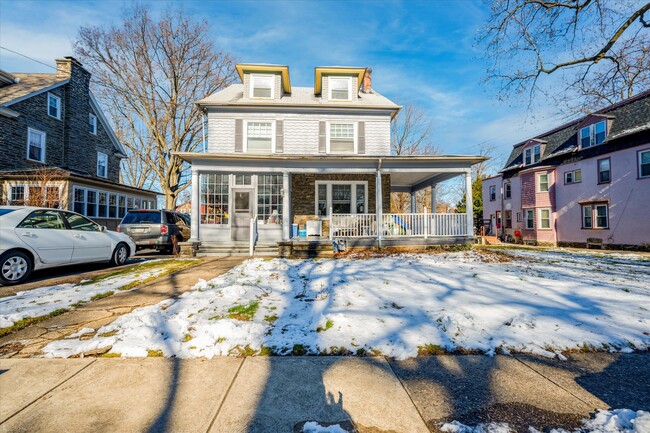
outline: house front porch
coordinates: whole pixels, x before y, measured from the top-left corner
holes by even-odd
[[[486,158],[475,156],[397,157],[262,155],[184,153],[182,157],[192,164],[192,235],[190,241],[197,250],[220,246],[234,246],[253,254],[257,246],[299,244],[309,242],[331,246],[333,241],[344,239],[348,245],[366,246],[427,245],[469,242],[473,237],[472,200],[469,196],[467,213],[435,213],[437,184],[459,176],[464,177],[468,195],[471,195],[471,166]],[[391,192],[409,193],[412,198],[411,213],[390,213]],[[425,188],[430,188],[432,209],[417,208],[414,195]]]

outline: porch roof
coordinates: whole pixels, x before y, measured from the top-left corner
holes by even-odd
[[[470,170],[473,165],[487,160],[489,157],[474,155],[393,156],[343,155],[302,155],[276,154],[272,155],[203,153],[183,152],[173,153],[193,165],[194,169],[199,171],[222,170],[242,172],[257,172],[261,171],[303,173],[375,173],[378,169],[385,174],[390,174],[392,191],[409,191],[447,180]]]

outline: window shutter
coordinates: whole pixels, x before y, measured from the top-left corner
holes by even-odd
[[[243,152],[243,120],[241,119],[236,119],[235,128],[235,152],[239,152],[239,153]]]
[[[277,153],[283,153],[283,122],[282,120],[278,120],[277,122],[276,120],[276,146],[275,148]]]
[[[319,124],[319,153],[326,153],[326,122],[324,121],[320,121]]]
[[[365,138],[365,122],[358,122],[358,135],[357,139],[358,154],[365,154],[365,147],[366,143]]]

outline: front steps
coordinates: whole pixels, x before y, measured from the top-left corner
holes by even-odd
[[[196,257],[219,256],[249,256],[250,254],[249,244],[216,244],[202,243],[199,247],[196,253]],[[254,251],[254,256],[265,256],[278,257],[278,244],[256,244]]]
[[[501,245],[503,244],[499,239],[498,237],[494,236],[482,236],[482,241],[481,243],[485,245]]]

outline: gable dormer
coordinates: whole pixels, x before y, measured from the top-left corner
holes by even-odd
[[[522,150],[522,161],[524,166],[534,165],[540,161],[543,154],[546,141],[538,139],[530,139],[524,146]]]
[[[267,100],[271,101],[280,99],[285,95],[291,94],[291,87],[288,66],[261,64],[237,64],[236,69],[243,84],[243,99],[258,100],[262,101]]]
[[[598,145],[603,143],[607,136],[611,128],[611,124],[613,120],[613,116],[598,114],[591,114],[593,115],[586,116],[578,126],[577,131],[577,141],[580,149],[584,149]]]
[[[367,68],[355,67],[317,67],[315,70],[314,95],[321,96],[322,101],[337,102],[349,102],[358,99],[358,92]]]

